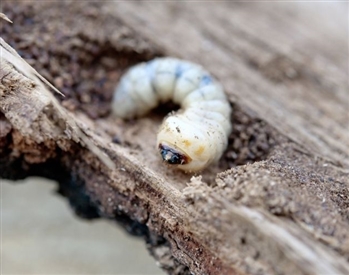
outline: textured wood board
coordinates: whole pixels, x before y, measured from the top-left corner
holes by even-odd
[[[310,6],[291,3],[274,4],[272,8],[264,3],[245,4],[237,3],[199,3],[107,2],[103,4],[42,3],[29,6],[22,4],[15,7],[8,3],[4,10],[16,27],[5,26],[3,37],[38,70],[66,94],[65,99],[57,95],[58,101],[33,77],[13,68],[5,60],[1,68],[1,125],[5,125],[0,139],[2,177],[19,178],[34,174],[53,178],[59,181],[61,193],[69,198],[77,213],[89,218],[100,216],[120,220],[132,233],[144,235],[153,254],[170,274],[186,274],[190,271],[201,274],[291,274],[348,273],[349,245],[349,207],[347,101],[348,93],[344,58],[346,53],[343,28],[323,20],[325,8],[335,14],[339,25],[343,25],[341,5],[321,7],[315,13]],[[159,55],[174,55],[201,63],[222,81],[234,108],[232,119],[235,126],[227,151],[220,162],[194,178],[163,165],[154,150],[156,132],[165,111],[161,109],[138,121],[124,122],[109,116],[109,100],[120,75],[129,65]],[[27,115],[16,111],[24,102],[28,105]],[[60,14],[68,8],[71,15],[60,21]],[[106,157],[116,166],[112,169],[102,161]],[[50,22],[43,28],[41,22]]]

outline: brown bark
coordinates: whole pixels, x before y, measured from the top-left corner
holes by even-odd
[[[170,274],[320,274],[349,274],[349,167],[347,53],[345,36],[346,16],[341,10],[347,3],[326,4],[316,2],[317,10],[305,3],[206,3],[108,2],[96,4],[65,2],[31,3],[5,2],[3,11],[14,23],[2,23],[2,37],[43,76],[65,94],[64,98],[43,85],[37,74],[14,55],[2,56],[0,73],[0,177],[18,179],[34,174],[58,180],[60,193],[67,197],[78,214],[87,218],[104,217],[120,221],[131,233],[144,236],[153,255]],[[121,73],[132,64],[160,55],[172,55],[200,63],[220,79],[234,108],[232,119],[234,127],[227,150],[220,162],[194,177],[163,165],[154,147],[156,131],[166,110],[158,109],[147,117],[128,122],[115,119],[110,114],[110,98]]]

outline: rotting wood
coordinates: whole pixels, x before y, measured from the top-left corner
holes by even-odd
[[[316,40],[316,36],[302,52],[289,50],[287,54],[281,46],[293,41],[270,27],[263,38],[257,36],[258,27],[246,19],[248,11],[255,15],[258,8],[263,8],[271,20],[284,15],[280,28],[286,28],[293,19],[292,6],[276,6],[277,11],[257,5],[223,4],[213,6],[189,4],[151,4],[144,2],[139,6],[132,2],[116,4],[105,3],[100,9],[95,5],[69,4],[69,9],[80,21],[67,22],[76,36],[97,53],[100,47],[108,52],[108,56],[117,58],[127,47],[132,64],[138,54],[144,59],[151,55],[170,54],[198,61],[219,77],[226,88],[234,107],[233,121],[237,127],[230,138],[230,144],[225,156],[220,163],[204,172],[201,177],[192,177],[161,165],[152,145],[161,117],[157,114],[129,123],[117,120],[96,111],[86,112],[79,103],[70,111],[64,110],[38,81],[2,60],[0,100],[1,120],[1,176],[15,179],[34,174],[49,177],[59,181],[61,193],[69,198],[78,214],[91,218],[99,216],[120,220],[132,233],[145,236],[151,251],[165,270],[172,274],[186,274],[190,271],[196,274],[349,274],[349,183],[346,117],[348,91],[340,60],[343,54],[340,42],[335,55],[318,45],[322,59],[306,62],[313,57],[310,48]],[[50,4],[50,9],[43,3],[34,5],[28,13],[34,20],[59,20],[54,11],[67,4]],[[78,129],[82,131],[90,142],[105,153],[115,164],[115,170],[105,166],[97,153],[82,145]],[[96,33],[80,26],[93,26],[93,22],[102,22],[106,17],[119,28],[105,26],[105,32]],[[205,55],[201,45],[206,41],[213,50]],[[303,25],[303,33],[311,32],[313,25]],[[22,10],[18,9],[11,18],[15,23]],[[126,43],[122,33],[139,43]],[[192,41],[179,49],[176,41]],[[54,26],[42,36],[53,36]],[[141,45],[146,54],[137,53],[137,45]],[[174,24],[172,18],[182,15],[182,20]],[[231,30],[231,38],[226,37],[223,28]],[[67,96],[75,100],[73,86]],[[107,71],[107,75],[116,82],[118,77]],[[68,121],[79,126],[67,129]],[[326,66],[334,66],[333,72],[325,71]],[[57,77],[50,82],[61,84]],[[322,111],[328,115],[317,119]],[[321,91],[315,100],[314,91]],[[165,32],[166,25],[173,32]],[[69,101],[61,102],[69,108]],[[64,69],[65,62],[58,59]],[[295,92],[298,97],[291,102]],[[33,48],[40,47],[33,41]],[[300,14],[298,21],[305,20]],[[16,106],[22,106],[20,113]]]

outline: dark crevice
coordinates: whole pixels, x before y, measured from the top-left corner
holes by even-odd
[[[37,164],[30,164],[26,162],[23,156],[12,161],[8,161],[8,155],[4,154],[0,154],[0,177],[14,181],[24,179],[28,177],[34,176],[46,178],[58,182],[57,193],[67,198],[76,215],[81,218],[89,220],[99,218],[107,218],[114,221],[123,228],[130,234],[134,236],[142,237],[146,240],[147,247],[150,253],[159,263],[162,268],[170,274],[189,274],[189,269],[176,260],[172,255],[170,245],[164,237],[149,230],[146,220],[142,223],[133,218],[128,214],[123,211],[116,209],[111,216],[103,212],[103,202],[98,200],[98,195],[95,195],[89,191],[84,180],[83,180],[75,173],[68,170],[67,167],[60,162],[63,152],[58,150],[56,159],[50,159],[43,163]],[[117,204],[123,204],[123,200],[128,200],[130,199],[112,190],[116,193],[115,198],[123,198],[119,201],[114,202]],[[68,158],[73,160],[72,155]],[[188,271],[184,273],[181,271]]]
[[[281,143],[283,138],[277,131],[266,122],[245,112],[236,104],[232,105],[233,111],[231,118],[233,129],[229,139],[228,147],[220,161],[221,167],[226,169],[237,166],[264,160],[266,160],[275,146]]]

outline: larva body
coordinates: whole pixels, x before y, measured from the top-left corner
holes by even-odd
[[[191,172],[200,171],[220,158],[226,147],[231,128],[230,116],[231,108],[220,84],[206,71],[200,66],[189,62],[173,58],[158,58],[151,61],[134,66],[123,76],[114,94],[112,109],[116,116],[127,119],[143,115],[162,102],[172,101],[182,107],[179,111],[166,117],[158,132],[157,141],[157,146],[163,159],[170,164],[177,165],[179,169]]]

